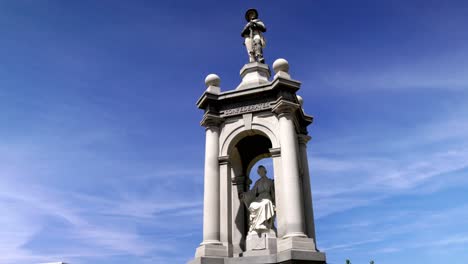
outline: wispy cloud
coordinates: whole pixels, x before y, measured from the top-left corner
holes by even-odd
[[[170,164],[165,164],[165,169],[142,168],[139,164],[128,161],[120,166],[136,167],[135,174],[110,181],[97,180],[93,183],[104,191],[100,193],[77,192],[72,189],[64,189],[56,182],[43,182],[51,171],[62,170],[63,164],[57,163],[53,160],[60,152],[45,151],[41,144],[19,147],[4,145],[0,152],[3,164],[0,171],[0,212],[3,216],[0,223],[4,227],[0,231],[0,262],[11,264],[22,262],[35,263],[56,260],[73,260],[72,263],[78,263],[85,257],[108,257],[116,255],[139,256],[143,258],[156,254],[164,255],[168,252],[173,252],[177,247],[175,241],[169,241],[178,237],[177,231],[184,225],[188,235],[193,232],[194,227],[188,223],[201,218],[202,203],[200,194],[187,193],[182,196],[172,190],[179,184],[175,179],[182,179],[187,183],[196,183],[197,170],[170,168]],[[154,182],[164,183],[159,188],[156,184],[154,189],[142,192],[129,188],[129,183],[137,185],[154,184]],[[60,245],[46,246],[35,245],[37,239],[47,239],[61,241]],[[161,233],[164,229],[164,235],[150,235],[146,232]],[[47,173],[38,172],[36,168],[46,168]],[[184,193],[188,186],[180,186],[179,190]],[[87,156],[86,152],[79,152],[72,154]],[[171,178],[172,182],[166,182],[165,176]],[[103,160],[93,161],[93,166]],[[48,156],[39,155],[43,150]],[[70,172],[70,177],[77,175]],[[26,179],[28,184],[22,184]],[[148,230],[143,233],[142,228]],[[26,162],[28,166],[22,166]]]
[[[328,142],[324,145],[315,146],[309,153],[309,165],[312,176],[312,186],[317,216],[322,217],[332,213],[339,212],[353,208],[368,205],[386,198],[403,194],[427,194],[436,192],[449,187],[463,184],[468,181],[462,174],[468,170],[468,127],[465,117],[468,112],[467,106],[453,106],[454,111],[447,113],[439,113],[440,117],[444,116],[442,123],[438,117],[431,122],[419,123],[405,134],[400,134],[390,139],[382,137],[378,146],[359,140],[344,141],[340,138],[337,142]],[[352,149],[369,150],[354,153]],[[330,148],[336,151],[330,152]]]

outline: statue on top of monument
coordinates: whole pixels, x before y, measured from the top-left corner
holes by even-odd
[[[268,232],[274,229],[275,204],[275,196],[274,181],[266,176],[267,172],[266,168],[264,166],[260,165],[257,170],[260,179],[255,182],[254,187],[250,191],[242,193],[240,198],[248,208],[250,214],[249,219],[249,235],[254,233],[259,234]]]
[[[241,36],[245,38],[244,44],[246,47],[249,57],[249,62],[257,62],[264,63],[263,50],[262,50],[266,45],[266,41],[262,33],[266,32],[266,28],[263,22],[258,19],[258,13],[256,9],[250,9],[246,11],[245,17],[248,22],[242,31]]]

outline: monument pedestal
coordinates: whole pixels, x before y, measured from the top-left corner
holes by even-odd
[[[246,251],[241,256],[256,256],[276,254],[277,250],[277,239],[274,231],[271,229],[269,233],[253,234],[249,234],[246,239]]]
[[[275,254],[259,256],[249,256],[229,258],[225,258],[224,264],[326,264],[325,254],[321,252],[315,252],[296,250],[288,250]]]
[[[256,62],[252,62],[247,64],[241,69],[240,74],[242,78],[242,81],[236,89],[236,90],[240,90],[245,89],[256,87],[267,84],[269,84],[270,72],[268,65],[262,63]]]

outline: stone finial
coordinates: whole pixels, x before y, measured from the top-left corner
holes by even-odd
[[[276,60],[275,61],[273,64],[273,69],[275,73],[275,78],[279,77],[288,78],[288,79],[290,78],[289,71],[289,65],[288,61],[282,58],[280,58]]]
[[[279,73],[277,72],[282,71],[288,73],[289,71],[289,65],[288,61],[282,58],[278,58],[280,59],[275,60],[273,64],[273,68],[275,73]]]
[[[215,74],[209,74],[205,79],[205,83],[207,87],[207,92],[218,94],[220,93],[220,84],[221,80],[219,76]]]
[[[296,96],[301,107],[303,106],[303,99],[300,95],[296,95]]]
[[[207,87],[211,86],[215,86],[219,87],[220,83],[221,80],[219,76],[215,74],[209,74],[205,79],[205,83]]]

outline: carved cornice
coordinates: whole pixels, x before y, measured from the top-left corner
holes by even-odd
[[[305,145],[310,141],[311,137],[308,135],[303,134],[299,134],[298,137],[298,143],[301,145]]]
[[[271,111],[279,115],[290,114],[294,113],[296,110],[300,108],[300,105],[296,103],[291,102],[283,99],[280,99],[274,104]]]
[[[201,122],[200,121],[200,125],[205,127],[208,128],[215,127],[219,127],[224,121],[224,119],[215,114],[213,114],[209,112],[205,113]]]
[[[219,95],[218,94],[214,94],[206,90],[198,100],[196,104],[198,108],[202,109],[206,109],[209,104],[210,101],[217,101],[219,97]]]

